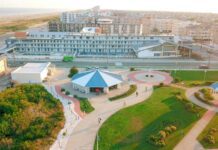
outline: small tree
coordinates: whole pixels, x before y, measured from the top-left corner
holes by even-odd
[[[74,76],[74,75],[78,73],[78,70],[75,66],[71,68],[68,76],[70,78]]]
[[[70,95],[70,93],[71,92],[67,91],[66,90],[65,95]]]

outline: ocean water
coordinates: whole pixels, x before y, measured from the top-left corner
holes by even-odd
[[[33,8],[35,9],[29,8],[0,8],[0,17],[15,16],[30,15],[39,14],[52,13],[57,12],[61,12],[61,10],[55,9],[37,9]]]

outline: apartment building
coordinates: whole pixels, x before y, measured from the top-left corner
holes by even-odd
[[[26,33],[26,35],[22,37],[21,36],[17,37],[13,37],[6,40],[7,49],[13,49],[17,52],[25,54],[38,54],[36,55],[43,54],[49,55],[56,54],[77,54],[78,56],[99,55],[107,56],[108,55],[118,55],[122,56],[129,55],[136,55],[137,49],[148,46],[148,49],[144,48],[144,50],[153,51],[152,56],[150,53],[148,57],[170,57],[172,56],[177,57],[178,53],[176,48],[172,49],[166,49],[167,53],[161,48],[156,49],[154,45],[159,46],[161,41],[170,42],[174,42],[174,36],[134,36],[116,35],[94,34],[71,33],[67,32],[29,32],[31,33]],[[143,57],[147,57],[144,54]]]
[[[108,19],[106,20],[101,19],[96,23],[71,23],[53,22],[49,22],[48,26],[49,30],[49,32],[81,32],[81,30],[85,27],[97,27],[101,29],[101,33],[104,34],[110,34],[129,35],[142,35],[143,31],[143,27],[144,28],[142,24],[120,24],[112,23],[112,21]]]
[[[204,42],[211,41],[212,39],[211,27],[204,26],[200,25],[194,25],[186,27],[186,35],[192,37],[194,41],[195,40],[197,42]]]

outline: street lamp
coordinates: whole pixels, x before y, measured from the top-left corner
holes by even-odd
[[[204,70],[204,83],[206,79],[206,76],[207,70]]]

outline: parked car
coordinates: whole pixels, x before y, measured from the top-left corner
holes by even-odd
[[[199,67],[199,69],[209,69],[209,66],[205,64],[201,64]]]

